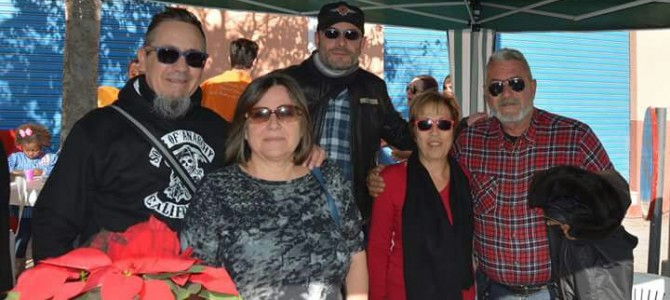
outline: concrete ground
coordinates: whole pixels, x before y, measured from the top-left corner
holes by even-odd
[[[635,268],[635,272],[639,272],[646,273],[648,264],[649,238],[651,222],[645,220],[641,217],[628,217],[624,219],[623,224],[627,231],[638,237],[638,245],[634,250]],[[660,249],[660,255],[661,257],[657,274],[660,274],[663,261],[668,261],[668,250],[669,246],[668,231],[669,222],[668,213],[663,215],[661,229],[662,227],[662,235]],[[670,270],[668,270],[662,275],[669,276],[670,274]]]

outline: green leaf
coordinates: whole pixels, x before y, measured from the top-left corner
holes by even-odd
[[[201,265],[193,265],[186,271],[189,273],[199,273],[203,272],[203,271],[205,267]]]
[[[146,279],[165,280],[175,276],[186,274],[200,273],[204,270],[204,266],[198,265],[193,265],[188,269],[183,271],[175,272],[166,272],[158,274],[144,274],[142,278]]]
[[[73,299],[77,300],[89,300],[100,299],[101,297],[101,291],[100,287],[95,287],[97,288],[92,289],[89,291]]]
[[[202,289],[202,285],[198,283],[188,283],[186,287],[190,294],[198,294]]]
[[[239,296],[233,296],[231,295],[218,293],[205,290],[202,290],[198,295],[207,299],[214,300],[241,300],[243,299]]]
[[[19,293],[17,292],[9,292],[7,295],[6,300],[18,300],[19,298]]]
[[[188,299],[190,297],[191,293],[186,289],[179,286],[173,282],[171,281],[167,281],[167,282],[175,296],[175,299],[178,300]]]

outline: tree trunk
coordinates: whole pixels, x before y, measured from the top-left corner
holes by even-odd
[[[62,120],[60,140],[62,144],[75,122],[88,112],[97,106],[98,55],[100,30],[101,0],[65,0],[66,22],[66,28],[64,52]]]

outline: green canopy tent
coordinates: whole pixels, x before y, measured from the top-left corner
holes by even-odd
[[[455,1],[422,0],[352,0],[348,3],[359,6],[366,13],[366,22],[448,31],[451,67],[456,95],[461,102],[464,116],[485,109],[482,86],[483,82],[483,70],[487,57],[491,54],[494,44],[493,38],[496,32],[625,30],[636,29],[670,28],[670,0],[653,1],[649,0],[630,1],[626,0],[472,0]],[[175,0],[161,2],[249,11],[307,16],[315,17],[322,5],[332,1],[314,0],[275,0],[265,1],[243,0]]]
[[[415,0],[350,0],[349,2],[362,8],[366,12],[366,21],[374,23],[449,31],[451,71],[454,75],[456,96],[461,100],[464,115],[484,110],[482,70],[494,44],[493,37],[496,32],[542,31],[583,31],[670,28],[670,0],[465,0],[461,1]],[[99,1],[65,1],[71,7],[66,36],[75,37],[66,39],[64,73],[63,112],[61,139],[65,138],[73,123],[94,106],[93,103],[82,105],[77,104],[77,98],[82,96],[79,87],[95,87],[96,63],[92,64],[96,56],[100,15],[99,17]],[[269,13],[274,13],[315,17],[323,4],[332,1],[326,0],[180,0],[163,1],[150,0],[156,2]],[[83,95],[95,99],[94,95]]]
[[[670,0],[640,0],[636,1],[622,0],[482,0],[461,1],[416,0],[352,0],[348,3],[361,7],[366,12],[366,22],[441,30],[482,28],[505,32],[534,31],[570,31],[664,28],[670,27]],[[161,2],[250,11],[310,16],[317,16],[320,6],[331,1],[317,0],[268,0],[264,1],[244,0],[174,0]]]

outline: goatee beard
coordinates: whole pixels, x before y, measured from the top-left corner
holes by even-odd
[[[157,95],[154,99],[153,104],[153,112],[162,118],[166,119],[171,120],[177,119],[183,117],[188,111],[191,105],[191,101],[190,97],[169,97]]]

